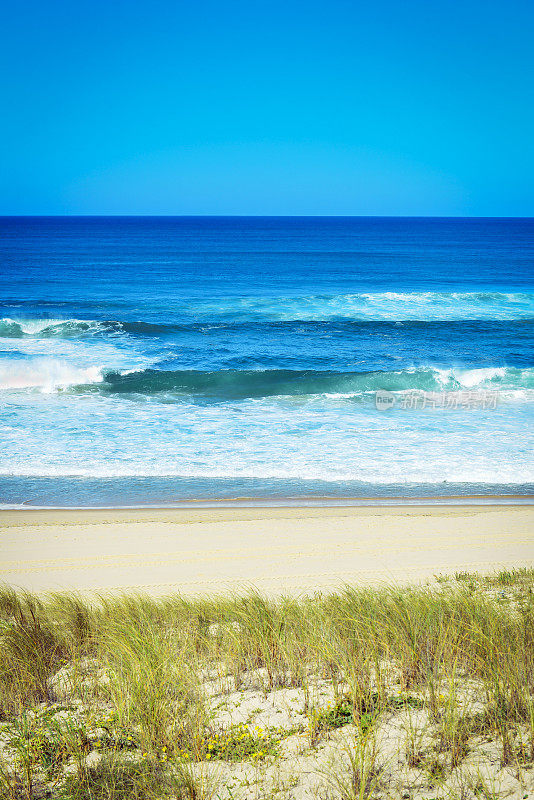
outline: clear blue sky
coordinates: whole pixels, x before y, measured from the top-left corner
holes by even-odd
[[[478,0],[412,0],[246,1],[94,0],[19,0],[3,4],[0,58],[2,72],[0,138],[2,165],[0,173],[0,214],[136,213],[165,214],[281,214],[532,215],[534,211],[534,6],[533,2]]]

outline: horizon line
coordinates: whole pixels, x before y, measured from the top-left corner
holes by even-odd
[[[268,218],[275,219],[505,219],[530,220],[534,219],[534,215],[460,215],[432,214],[428,215],[414,214],[226,214],[166,213],[159,214],[145,213],[100,212],[88,213],[75,213],[58,214],[37,213],[33,214],[0,214],[0,219],[37,218],[47,219],[60,218],[150,218],[159,219],[163,218],[222,219],[233,219],[237,218],[250,219],[264,219]]]

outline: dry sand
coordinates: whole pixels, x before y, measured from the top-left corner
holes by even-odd
[[[534,564],[534,506],[484,506],[256,508],[35,511],[0,511],[0,583],[40,592],[65,589],[103,592],[139,589],[155,595],[179,591],[185,594],[244,589],[252,585],[268,593],[313,591],[337,588],[345,582],[367,583],[418,581],[457,571],[490,571]]]

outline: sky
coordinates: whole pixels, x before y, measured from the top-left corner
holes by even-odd
[[[3,5],[0,39],[0,109],[0,214],[189,214],[530,216],[534,214],[534,3],[519,1],[466,0],[266,1],[150,0],[18,0]]]

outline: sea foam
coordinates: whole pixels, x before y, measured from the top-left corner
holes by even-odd
[[[56,390],[78,385],[94,384],[103,381],[101,368],[93,366],[82,368],[74,366],[68,362],[52,358],[43,357],[29,360],[11,360],[7,362],[0,363],[0,390],[38,389],[46,394]]]

